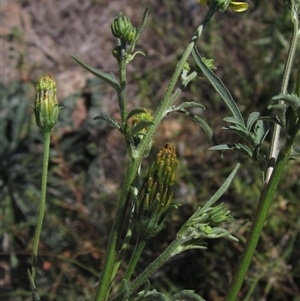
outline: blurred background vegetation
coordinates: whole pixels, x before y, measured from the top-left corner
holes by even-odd
[[[183,50],[208,8],[197,5],[196,0],[183,1],[133,0],[118,1],[98,0],[18,0],[4,0],[1,5],[1,145],[1,230],[0,277],[1,299],[11,301],[32,300],[26,271],[30,266],[32,244],[39,200],[43,146],[42,136],[33,119],[34,86],[38,77],[50,72],[57,80],[59,101],[64,107],[52,137],[46,215],[39,249],[40,253],[37,286],[42,300],[90,300],[94,293],[106,246],[118,193],[127,162],[124,144],[119,133],[105,123],[93,120],[100,112],[119,118],[115,92],[76,65],[70,57],[71,52],[88,64],[103,70],[117,72],[117,66],[111,54],[115,42],[110,32],[110,22],[121,11],[131,18],[133,24],[138,25],[146,5],[151,6],[151,15],[138,47],[147,57],[137,57],[129,67],[128,97],[131,107],[144,106],[154,111]],[[272,96],[278,94],[292,26],[282,0],[265,1],[249,0],[250,9],[244,14],[227,13],[214,15],[197,46],[204,57],[214,58],[218,76],[223,80],[240,106],[245,118],[254,110],[267,114],[267,106]],[[216,191],[236,163],[242,162],[239,174],[222,200],[228,205],[236,219],[231,229],[245,219],[252,220],[257,205],[261,182],[261,176],[256,165],[237,153],[226,153],[223,160],[216,152],[206,150],[212,145],[199,127],[186,117],[171,115],[164,120],[156,133],[153,151],[144,163],[146,169],[158,149],[170,140],[176,146],[180,160],[175,201],[183,205],[170,218],[161,234],[149,242],[139,267],[139,272],[164,249],[174,237],[179,226]],[[300,300],[300,219],[300,161],[290,161],[268,217],[255,257],[240,295],[240,300]],[[241,242],[235,243],[224,240],[208,241],[208,249],[203,251],[191,251],[174,258],[153,276],[151,283],[157,290],[171,294],[183,289],[192,289],[209,301],[222,300],[227,288],[250,226],[250,222],[236,233]],[[179,101],[196,101],[206,105],[207,111],[195,111],[208,121],[220,142],[237,142],[236,137],[222,129],[223,119],[228,113],[221,100],[205,79],[199,78],[188,87]],[[117,281],[123,279],[120,272]]]

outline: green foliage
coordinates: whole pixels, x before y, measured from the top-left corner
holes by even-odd
[[[4,87],[4,115],[2,131],[1,158],[4,158],[2,183],[4,222],[3,242],[9,236],[9,259],[13,267],[24,271],[21,285],[16,277],[14,281],[20,289],[19,294],[30,300],[29,283],[35,300],[91,300],[95,292],[94,283],[98,281],[98,272],[109,275],[99,284],[96,299],[103,300],[109,293],[113,300],[192,300],[217,300],[226,293],[228,282],[220,277],[232,270],[241,247],[236,237],[242,242],[246,241],[248,227],[238,227],[246,217],[252,219],[260,189],[260,172],[244,161],[247,167],[238,172],[236,167],[222,185],[223,179],[233,168],[233,162],[229,162],[227,153],[223,162],[211,151],[207,156],[203,149],[207,147],[205,139],[199,138],[198,129],[184,118],[178,119],[192,142],[191,146],[182,139],[183,135],[179,131],[178,147],[180,151],[179,180],[180,186],[174,197],[181,205],[181,209],[163,216],[166,223],[160,225],[161,234],[150,241],[144,253],[145,242],[139,240],[137,224],[132,223],[133,211],[142,194],[141,185],[145,163],[151,164],[152,154],[144,161],[151,148],[159,148],[159,136],[151,138],[160,131],[158,124],[168,115],[167,123],[173,116],[172,112],[188,116],[199,125],[214,145],[210,150],[238,150],[256,162],[264,174],[268,163],[268,130],[274,123],[283,126],[287,147],[282,149],[278,161],[283,162],[297,153],[299,134],[299,95],[284,93],[273,98],[270,108],[277,116],[266,116],[258,112],[266,103],[248,105],[247,99],[271,99],[275,93],[259,94],[282,70],[278,64],[275,69],[261,67],[271,45],[277,45],[269,40],[260,42],[259,58],[255,59],[255,51],[248,53],[252,66],[268,70],[256,91],[245,78],[234,87],[231,95],[220,78],[234,78],[236,71],[230,76],[229,63],[219,67],[220,79],[204,63],[197,49],[212,49],[219,43],[214,40],[190,48],[197,65],[221,98],[222,102],[194,72],[183,63],[189,56],[184,54],[176,68],[166,92],[160,99],[153,120],[139,117],[147,112],[145,108],[128,106],[124,83],[129,80],[122,71],[138,52],[133,51],[147,19],[146,9],[141,26],[136,28],[134,40],[126,26],[123,36],[117,35],[118,46],[112,51],[121,69],[118,81],[115,75],[94,68],[72,57],[83,67],[97,77],[95,83],[103,86],[103,82],[114,88],[118,95],[120,118],[110,117],[102,106],[102,92],[90,93],[91,104],[88,110],[89,117],[106,123],[85,121],[81,128],[70,128],[74,98],[63,100],[65,108],[57,132],[53,134],[49,171],[49,186],[45,221],[40,243],[41,259],[38,263],[36,284],[32,275],[25,276],[28,266],[24,267],[17,252],[30,253],[32,232],[35,222],[40,176],[38,171],[41,165],[41,139],[39,131],[31,128],[32,115],[28,114],[29,100],[20,103],[30,85],[19,82],[20,94],[9,91],[10,87]],[[274,207],[270,212],[261,236],[261,242],[254,256],[255,267],[251,268],[245,284],[248,293],[241,292],[246,300],[262,298],[276,300],[282,296],[286,299],[297,291],[296,279],[298,270],[297,237],[299,208],[297,197],[300,187],[298,166],[292,162],[287,177],[292,179],[289,183],[281,182]],[[211,24],[206,24],[212,15],[211,10],[205,22],[205,31],[199,30],[193,39],[202,33],[203,40],[212,38],[226,41],[229,35],[221,35],[222,25],[213,19]],[[154,87],[165,87],[162,68],[140,78],[140,82],[151,75],[152,82],[142,88],[151,90],[151,100],[159,95],[153,95]],[[218,144],[217,140],[223,140],[222,134],[211,129],[221,124],[221,118],[230,125],[225,126],[226,132],[233,135],[225,139],[235,142]],[[116,157],[120,160],[106,169],[115,172],[110,177],[103,167],[110,157]],[[117,133],[117,152],[108,143],[107,135]],[[227,51],[226,61],[235,56],[234,68],[241,70],[238,55]],[[129,167],[119,194],[116,188],[124,172],[122,162]],[[178,3],[166,4],[178,18]],[[184,51],[182,42],[187,35],[184,29],[178,48],[178,54]],[[224,117],[220,112],[225,104],[233,116]],[[168,31],[168,37],[178,36],[180,29],[178,25],[173,31]],[[160,276],[147,279],[163,265]],[[108,232],[112,229],[112,233],[108,250],[106,250]],[[208,239],[219,237],[230,238],[230,242]],[[287,278],[293,285],[292,292],[287,290]],[[220,63],[223,51],[219,51],[215,61]],[[115,20],[114,31],[124,24]],[[277,41],[283,42],[283,34],[276,34]],[[104,266],[98,262],[107,253]],[[181,104],[174,104],[180,96],[184,99]],[[111,223],[111,212],[115,213],[114,224]],[[188,193],[179,192],[186,187],[190,188]],[[130,158],[122,160],[126,150]],[[194,287],[195,291],[186,291],[185,287]],[[260,81],[261,73],[252,78]],[[108,185],[115,182],[111,193]],[[193,265],[183,272],[191,260]],[[264,4],[271,11],[272,3]],[[295,267],[288,272],[288,263]],[[220,197],[223,203],[214,205]],[[51,264],[51,270],[46,269],[46,263]],[[128,52],[123,56],[122,46]],[[145,282],[147,286],[138,292]],[[145,197],[143,208],[148,204]],[[239,107],[234,100],[239,98]],[[232,179],[237,172],[238,178]],[[181,257],[172,257],[180,253]],[[105,266],[111,260],[112,265]],[[226,77],[222,72],[229,72]]]

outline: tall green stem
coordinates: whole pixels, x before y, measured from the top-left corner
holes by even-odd
[[[286,94],[291,73],[292,69],[294,65],[296,50],[297,49],[300,35],[299,32],[299,21],[295,11],[291,11],[294,28],[293,26],[293,34],[291,42],[289,49],[287,60],[285,66],[283,78],[281,87],[280,94]],[[265,182],[266,184],[269,180],[273,171],[274,165],[273,167],[273,158],[276,162],[277,155],[279,148],[279,143],[281,127],[277,124],[275,124],[272,138],[269,159],[272,164],[270,167],[269,165],[266,175]]]
[[[139,166],[135,161],[136,160],[131,158],[127,171],[123,185],[118,203],[117,210],[117,214],[114,220],[113,226],[111,232],[107,250],[103,269],[101,273],[100,280],[94,300],[97,301],[103,301],[107,299],[110,289],[112,278],[114,271],[115,266],[115,262],[118,250],[118,243],[120,239],[122,232],[125,219],[128,207],[127,205],[128,195],[131,186],[133,182]],[[119,105],[121,114],[122,124],[122,129],[124,134],[126,135],[126,119],[127,115],[126,100],[126,59],[123,52],[119,65],[120,71],[119,73],[121,86],[118,95]]]
[[[253,255],[256,249],[259,238],[270,207],[273,198],[285,166],[290,154],[292,145],[288,145],[283,152],[282,150],[278,157],[276,165],[269,182],[266,188],[262,193],[256,215],[250,231],[250,233],[243,252],[242,257],[238,266],[237,271],[230,285],[228,293],[225,299],[227,301],[235,301],[239,292],[243,282],[251,261]]]
[[[264,223],[266,219],[272,201],[281,177],[285,166],[290,156],[295,138],[299,131],[300,125],[300,121],[296,116],[296,112],[292,112],[292,116],[290,118],[286,136],[286,144],[280,151],[277,158],[277,154],[279,147],[278,143],[280,131],[280,126],[276,124],[274,128],[269,159],[274,159],[274,166],[269,166],[257,210],[242,256],[230,286],[225,301],[235,301],[242,285],[258,243]],[[294,27],[293,35],[285,67],[282,85],[280,93],[286,94],[290,77],[294,64],[296,52],[299,40],[299,23],[297,14],[293,7],[292,12],[292,16]],[[300,73],[298,73],[297,86],[300,78]]]
[[[43,164],[42,177],[41,192],[41,196],[39,208],[39,213],[34,240],[33,243],[32,260],[32,264],[31,275],[34,282],[36,278],[36,274],[37,258],[39,241],[43,222],[45,210],[46,198],[47,183],[48,167],[49,158],[50,142],[51,131],[48,131],[44,132],[44,147]]]

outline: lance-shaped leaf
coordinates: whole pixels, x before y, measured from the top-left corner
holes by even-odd
[[[209,149],[209,150],[224,151],[231,150],[235,150],[240,151],[247,154],[251,159],[253,155],[253,153],[249,147],[245,145],[239,143],[235,143],[233,144],[223,144],[214,146],[210,148]]]
[[[240,111],[237,105],[233,99],[231,95],[221,80],[208,68],[202,60],[202,58],[199,53],[196,47],[194,47],[192,53],[194,59],[197,65],[201,70],[202,72],[207,78],[215,89],[223,99],[230,110],[235,117],[239,120],[241,124],[244,124],[244,122]]]
[[[247,126],[246,124],[248,131],[251,131],[253,124],[255,123],[258,118],[260,114],[259,112],[252,112],[249,116],[247,122]]]
[[[206,109],[205,106],[199,103],[195,102],[185,102],[177,106],[172,106],[168,111],[168,112],[177,111],[185,108],[192,107],[199,107],[203,109],[204,110]]]
[[[121,127],[119,123],[114,119],[106,115],[99,115],[94,118],[94,120],[102,120],[108,122],[110,125],[114,127],[120,131],[121,131]]]
[[[97,69],[91,66],[84,63],[75,56],[72,53],[71,57],[80,65],[91,73],[97,77],[101,79],[112,87],[117,91],[120,89],[120,85],[112,72],[108,73]]]

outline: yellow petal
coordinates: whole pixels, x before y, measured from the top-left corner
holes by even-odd
[[[231,1],[229,5],[230,8],[236,12],[243,12],[247,10],[249,6],[248,5],[246,2],[241,2]]]

